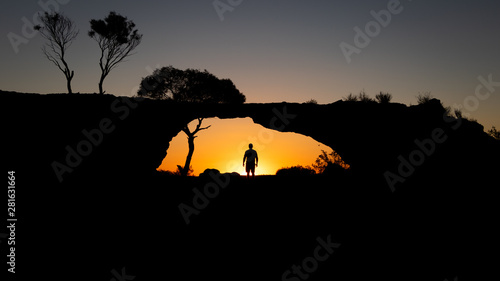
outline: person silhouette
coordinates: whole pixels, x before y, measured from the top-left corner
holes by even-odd
[[[253,144],[249,143],[249,149],[245,152],[243,160],[243,166],[245,166],[245,159],[246,161],[246,166],[247,178],[249,178],[250,171],[252,174],[252,178],[256,177],[255,176],[255,167],[258,167],[258,156],[257,152],[253,149]]]

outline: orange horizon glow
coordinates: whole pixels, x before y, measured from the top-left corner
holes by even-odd
[[[285,133],[271,130],[253,122],[252,118],[221,119],[217,118],[208,118],[203,120],[203,127],[211,125],[210,129],[198,132],[195,142],[195,148],[191,163],[193,174],[197,176],[208,168],[218,170],[222,173],[229,172],[236,172],[242,175],[246,175],[245,167],[243,167],[243,156],[248,147],[249,142],[253,144],[259,158],[258,166],[255,171],[255,175],[275,175],[277,170],[281,168],[299,165],[305,166],[312,165],[323,149],[329,153],[333,150],[326,145],[322,144],[307,136],[289,132]],[[166,156],[157,170],[176,171],[178,165],[184,166],[188,150],[187,136],[182,132],[172,139]],[[191,130],[197,123],[193,121],[188,125]]]

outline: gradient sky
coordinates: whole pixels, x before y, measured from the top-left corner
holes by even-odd
[[[169,65],[182,69],[189,68],[206,69],[221,78],[230,78],[247,98],[247,102],[302,102],[314,98],[320,103],[330,103],[363,89],[372,97],[381,90],[393,94],[393,101],[408,104],[416,104],[415,96],[427,91],[447,105],[458,107],[474,96],[476,87],[480,84],[478,77],[500,82],[500,1],[496,0],[412,0],[401,1],[402,12],[392,15],[391,19],[359,54],[353,54],[349,64],[339,46],[343,42],[354,45],[355,27],[363,29],[373,18],[370,11],[386,10],[390,0],[329,1],[244,0],[230,12],[224,12],[222,22],[211,0],[142,1],[122,0],[57,0],[60,11],[75,21],[81,33],[66,56],[70,66],[75,72],[73,92],[96,92],[99,75],[97,43],[87,36],[90,19],[101,19],[113,10],[133,20],[144,39],[133,56],[113,70],[103,84],[108,94],[134,96],[141,78],[150,74],[153,69]],[[43,10],[37,1],[18,0],[1,2],[0,51],[0,89],[23,92],[52,93],[66,91],[64,75],[44,57],[40,49],[43,43],[41,36],[28,34],[27,44],[21,44],[17,54],[8,39],[9,32],[22,36],[26,19],[32,23],[35,13]],[[464,109],[465,113],[476,119],[488,129],[494,126],[500,127],[500,87],[494,87],[490,97]]]
[[[331,152],[331,148],[320,143],[309,137],[290,132],[284,133],[268,129],[253,122],[251,118],[220,119],[216,118],[203,119],[202,127],[213,125],[207,130],[200,131],[195,140],[195,149],[191,163],[196,176],[207,168],[215,168],[222,172],[237,172],[241,174],[246,174],[242,161],[244,153],[248,148],[249,143],[253,144],[259,158],[259,165],[256,169],[256,174],[275,174],[278,169],[298,165],[311,165],[323,150]],[[180,132],[171,142],[167,154],[159,168],[161,170],[175,171],[177,165],[184,166],[188,150],[187,138],[184,132]],[[192,132],[199,122],[195,120],[189,126]]]

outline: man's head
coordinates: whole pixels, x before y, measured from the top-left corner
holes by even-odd
[[[250,150],[251,149],[253,148],[253,144],[251,142],[249,145]]]

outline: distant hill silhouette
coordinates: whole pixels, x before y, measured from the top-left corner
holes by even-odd
[[[167,101],[140,100],[109,95],[44,95],[1,92],[2,124],[7,136],[4,152],[7,169],[16,170],[18,178],[19,217],[24,221],[19,227],[19,253],[27,269],[41,272],[57,261],[58,270],[49,273],[54,281],[73,276],[77,266],[79,278],[91,280],[97,276],[104,280],[114,278],[110,270],[126,267],[128,273],[147,280],[167,275],[183,276],[183,280],[217,276],[220,280],[248,279],[281,279],[283,272],[313,253],[317,237],[331,235],[341,246],[311,276],[311,280],[365,280],[383,277],[387,280],[440,280],[449,279],[487,274],[495,265],[484,252],[498,250],[497,210],[496,183],[499,169],[500,143],[486,134],[479,123],[442,117],[446,111],[437,99],[418,106],[340,101],[327,105],[284,103],[227,105],[178,104]],[[234,177],[187,226],[179,211],[179,203],[191,204],[194,188],[202,189],[211,179],[169,177],[155,171],[164,157],[170,140],[191,120],[210,117],[228,118],[247,117],[268,128],[304,134],[333,148],[352,167],[349,175],[339,179],[324,177],[262,177],[249,181]],[[390,188],[385,175],[389,172],[404,179]]]

